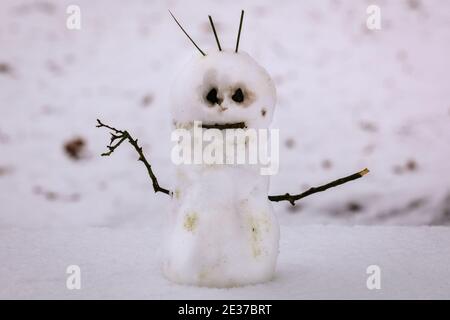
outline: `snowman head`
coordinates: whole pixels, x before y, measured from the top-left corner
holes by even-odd
[[[209,50],[205,53],[193,43],[199,50],[201,54],[194,55],[178,75],[171,93],[171,109],[174,122],[177,126],[188,126],[195,121],[201,121],[204,127],[213,127],[217,125],[222,129],[242,127],[253,128],[267,128],[272,119],[276,100],[276,92],[274,84],[266,70],[259,65],[251,56],[244,52],[238,50],[238,44],[235,50],[223,50],[220,46],[217,36],[218,50]],[[211,24],[215,33],[214,26],[210,17]]]

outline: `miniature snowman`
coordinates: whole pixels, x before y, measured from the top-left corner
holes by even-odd
[[[122,131],[104,124],[98,119],[98,127],[105,127],[113,131],[109,151],[102,155],[110,155],[123,141],[128,140],[139,154],[139,158],[146,166],[155,191],[172,195],[172,210],[167,216],[167,225],[163,247],[163,273],[171,281],[182,284],[212,287],[233,287],[270,281],[274,276],[279,248],[279,226],[270,201],[289,201],[292,205],[303,197],[358,178],[367,173],[367,169],[297,195],[286,194],[268,197],[269,185],[269,175],[262,175],[258,165],[238,164],[181,164],[176,167],[176,185],[172,192],[160,186],[137,141],[126,131]],[[219,50],[209,50],[206,54],[197,46],[174,17],[176,22],[201,53],[194,56],[179,74],[172,93],[171,110],[174,126],[192,132],[197,129],[195,123],[202,122],[201,130],[267,129],[272,121],[276,100],[275,86],[268,73],[252,58],[246,53],[238,50],[243,15],[242,11],[237,42],[235,50],[222,50],[211,17],[210,21]],[[247,148],[247,141],[232,141],[233,146]],[[229,156],[225,147],[224,159]],[[194,147],[197,142],[194,134]]]
[[[177,183],[174,193],[174,208],[169,218],[163,265],[163,271],[167,278],[177,283],[214,287],[229,287],[264,282],[273,278],[278,253],[279,227],[272,206],[268,198],[269,175],[261,175],[258,166],[228,164],[212,165],[202,163],[197,165],[193,164],[182,164],[177,166]],[[275,87],[268,73],[246,53],[225,50],[209,51],[207,55],[195,55],[180,73],[174,87],[172,106],[172,116],[176,127],[193,129],[195,121],[201,121],[204,127],[210,128],[216,125],[223,130],[235,130],[236,124],[243,123],[245,128],[268,128],[273,116],[276,99]],[[225,158],[230,148],[225,148]]]

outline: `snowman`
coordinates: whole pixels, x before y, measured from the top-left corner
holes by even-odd
[[[111,142],[105,155],[109,155],[124,141],[128,141],[136,150],[147,169],[155,191],[171,195],[173,207],[167,216],[162,267],[164,275],[171,281],[182,284],[212,287],[231,287],[266,282],[274,277],[279,247],[279,227],[271,201],[288,201],[292,204],[303,197],[358,178],[367,173],[366,169],[355,174],[296,195],[287,194],[268,197],[269,185],[269,176],[260,174],[259,165],[237,164],[181,164],[176,166],[176,184],[172,191],[161,187],[137,140],[127,132],[108,126],[98,120],[98,127],[106,127],[112,131]],[[211,16],[210,21],[218,49],[205,52],[200,49],[186,32],[173,15],[174,20],[201,54],[195,54],[179,74],[172,91],[171,111],[174,129],[181,128],[193,132],[197,123],[201,123],[200,131],[214,130],[224,132],[230,130],[268,129],[273,116],[276,100],[276,90],[273,82],[267,71],[245,52],[238,50],[244,12],[242,10],[236,46],[233,50],[222,49]],[[248,140],[232,140],[231,145],[248,149]],[[224,148],[224,159],[228,157],[228,148]]]

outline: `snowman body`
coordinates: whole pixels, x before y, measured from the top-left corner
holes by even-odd
[[[231,287],[268,281],[273,278],[278,254],[279,236],[279,227],[270,202],[268,198],[269,176],[262,175],[258,164],[214,164],[198,163],[176,165],[176,184],[173,196],[172,210],[168,216],[164,243],[163,272],[168,279],[178,283],[212,287]],[[199,121],[209,126],[218,124],[224,127],[238,123],[245,123],[245,130],[267,128],[272,118],[276,97],[275,88],[267,72],[256,63],[248,54],[223,51],[211,52],[206,56],[194,57],[178,77],[172,95],[172,114],[175,127],[185,129],[192,133],[192,146],[199,142],[194,133],[194,121]],[[248,140],[223,141],[235,149],[241,147],[248,151]],[[226,163],[228,148],[224,148],[224,158]],[[203,128],[203,132],[213,129]]]

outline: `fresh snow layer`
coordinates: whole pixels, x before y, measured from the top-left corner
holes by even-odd
[[[269,283],[251,286],[227,289],[215,289],[176,285],[166,280],[161,273],[159,254],[161,234],[158,227],[111,229],[102,228],[76,229],[0,229],[0,298],[62,298],[66,299],[97,298],[192,299],[291,299],[324,298],[413,299],[450,298],[450,258],[448,244],[450,240],[450,229],[443,227],[355,227],[333,226],[283,226],[281,230],[281,249],[275,279]],[[81,290],[66,290],[66,268],[70,265],[79,265],[81,269]],[[366,270],[369,265],[378,265],[381,269],[381,290],[368,290],[366,286],[367,277]]]

